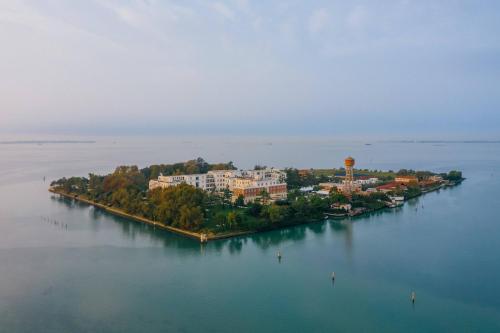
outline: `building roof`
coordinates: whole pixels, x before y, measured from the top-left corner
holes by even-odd
[[[382,185],[376,187],[377,190],[387,190],[396,188],[402,186],[406,186],[398,182],[390,182],[390,183]]]
[[[398,175],[394,178],[396,178],[408,179],[413,180],[418,178],[414,175]]]

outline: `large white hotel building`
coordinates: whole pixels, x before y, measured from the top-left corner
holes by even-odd
[[[239,195],[243,196],[245,203],[253,201],[259,197],[263,189],[267,192],[272,200],[286,199],[287,195],[286,173],[281,170],[273,168],[268,168],[260,170],[222,170],[210,171],[205,174],[179,175],[164,176],[160,175],[157,180],[150,180],[149,185],[150,190],[160,187],[164,188],[177,185],[183,183],[208,191],[214,191],[219,192],[228,189],[232,192],[234,201]]]

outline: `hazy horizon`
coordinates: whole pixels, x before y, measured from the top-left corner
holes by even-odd
[[[46,2],[13,0],[0,4],[0,38],[2,42],[0,88],[3,93],[0,102],[0,139],[19,137],[36,140],[45,135],[60,136],[195,135],[330,136],[363,139],[498,140],[500,131],[500,41],[497,35],[500,25],[500,3],[480,3],[461,1],[359,1],[355,3],[336,1],[292,1],[260,2],[242,0],[222,1],[119,1],[107,0]]]

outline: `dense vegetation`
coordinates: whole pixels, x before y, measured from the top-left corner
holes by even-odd
[[[141,169],[140,172],[148,179],[156,179],[160,174],[167,175],[194,174],[200,174],[205,173],[211,170],[232,170],[237,169],[232,162],[224,163],[210,164],[205,161],[201,158],[197,158],[196,160],[191,160],[186,162],[182,162],[173,164],[166,164],[152,165],[148,167]]]
[[[71,194],[78,195],[107,206],[120,209],[127,213],[144,217],[171,226],[194,231],[204,230],[216,232],[243,230],[263,230],[322,218],[324,212],[331,211],[331,203],[348,203],[347,197],[337,193],[325,198],[315,195],[305,195],[297,191],[292,191],[288,200],[274,203],[267,203],[267,196],[263,192],[262,199],[245,206],[241,197],[231,204],[231,194],[228,190],[219,194],[206,192],[185,184],[164,189],[147,190],[147,181],[159,174],[173,174],[181,172],[204,172],[218,168],[235,168],[231,163],[211,165],[199,159],[194,161],[169,165],[159,165],[141,169],[135,166],[121,166],[116,168],[114,172],[105,176],[91,174],[87,177],[75,177],[58,179],[50,184],[56,189]],[[363,197],[358,200],[380,201],[385,198],[369,198]]]
[[[210,193],[185,184],[164,189],[158,188],[148,192],[148,181],[161,175],[204,173],[210,170],[235,169],[233,163],[210,164],[200,158],[182,163],[154,165],[141,169],[136,166],[118,166],[113,173],[103,176],[90,173],[88,177],[80,177],[62,178],[50,184],[55,189],[73,195],[77,195],[107,206],[119,209],[127,213],[147,218],[166,225],[193,231],[207,231],[215,233],[229,231],[264,230],[320,219],[327,213],[348,213],[338,205],[350,203],[353,209],[372,210],[383,208],[389,200],[386,194],[377,192],[366,195],[355,194],[349,199],[340,193],[332,192],[329,196],[323,197],[316,194],[306,194],[299,191],[299,187],[316,185],[322,182],[331,181],[335,176],[335,171],[317,173],[313,170],[302,172],[292,168],[286,169],[288,186],[290,190],[287,200],[270,203],[268,193],[262,193],[261,198],[255,202],[245,205],[242,196],[232,202],[229,189],[220,193]],[[414,174],[420,177],[427,177],[435,174],[427,172],[416,172],[412,170],[401,170],[396,173],[391,172],[387,173],[363,170],[364,173],[374,175],[384,179],[391,179],[397,174]],[[410,198],[421,194],[421,189],[416,185],[394,193]],[[462,180],[462,175],[458,170],[442,175],[447,180]]]
[[[462,181],[463,179],[462,172],[460,171],[453,170],[446,174],[442,174],[440,175],[444,178],[443,179],[456,182],[458,181]]]
[[[299,172],[299,170],[294,168],[287,168],[285,170],[287,177],[287,184],[289,189],[297,189],[301,187],[313,186],[323,182],[328,182],[331,178],[324,174],[316,175],[310,170],[305,170],[305,172]]]

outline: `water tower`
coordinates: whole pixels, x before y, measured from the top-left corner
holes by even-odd
[[[344,161],[346,173],[344,183],[344,188],[345,192],[349,194],[353,191],[354,187],[353,184],[354,186],[353,168],[355,164],[355,159],[349,156]]]

